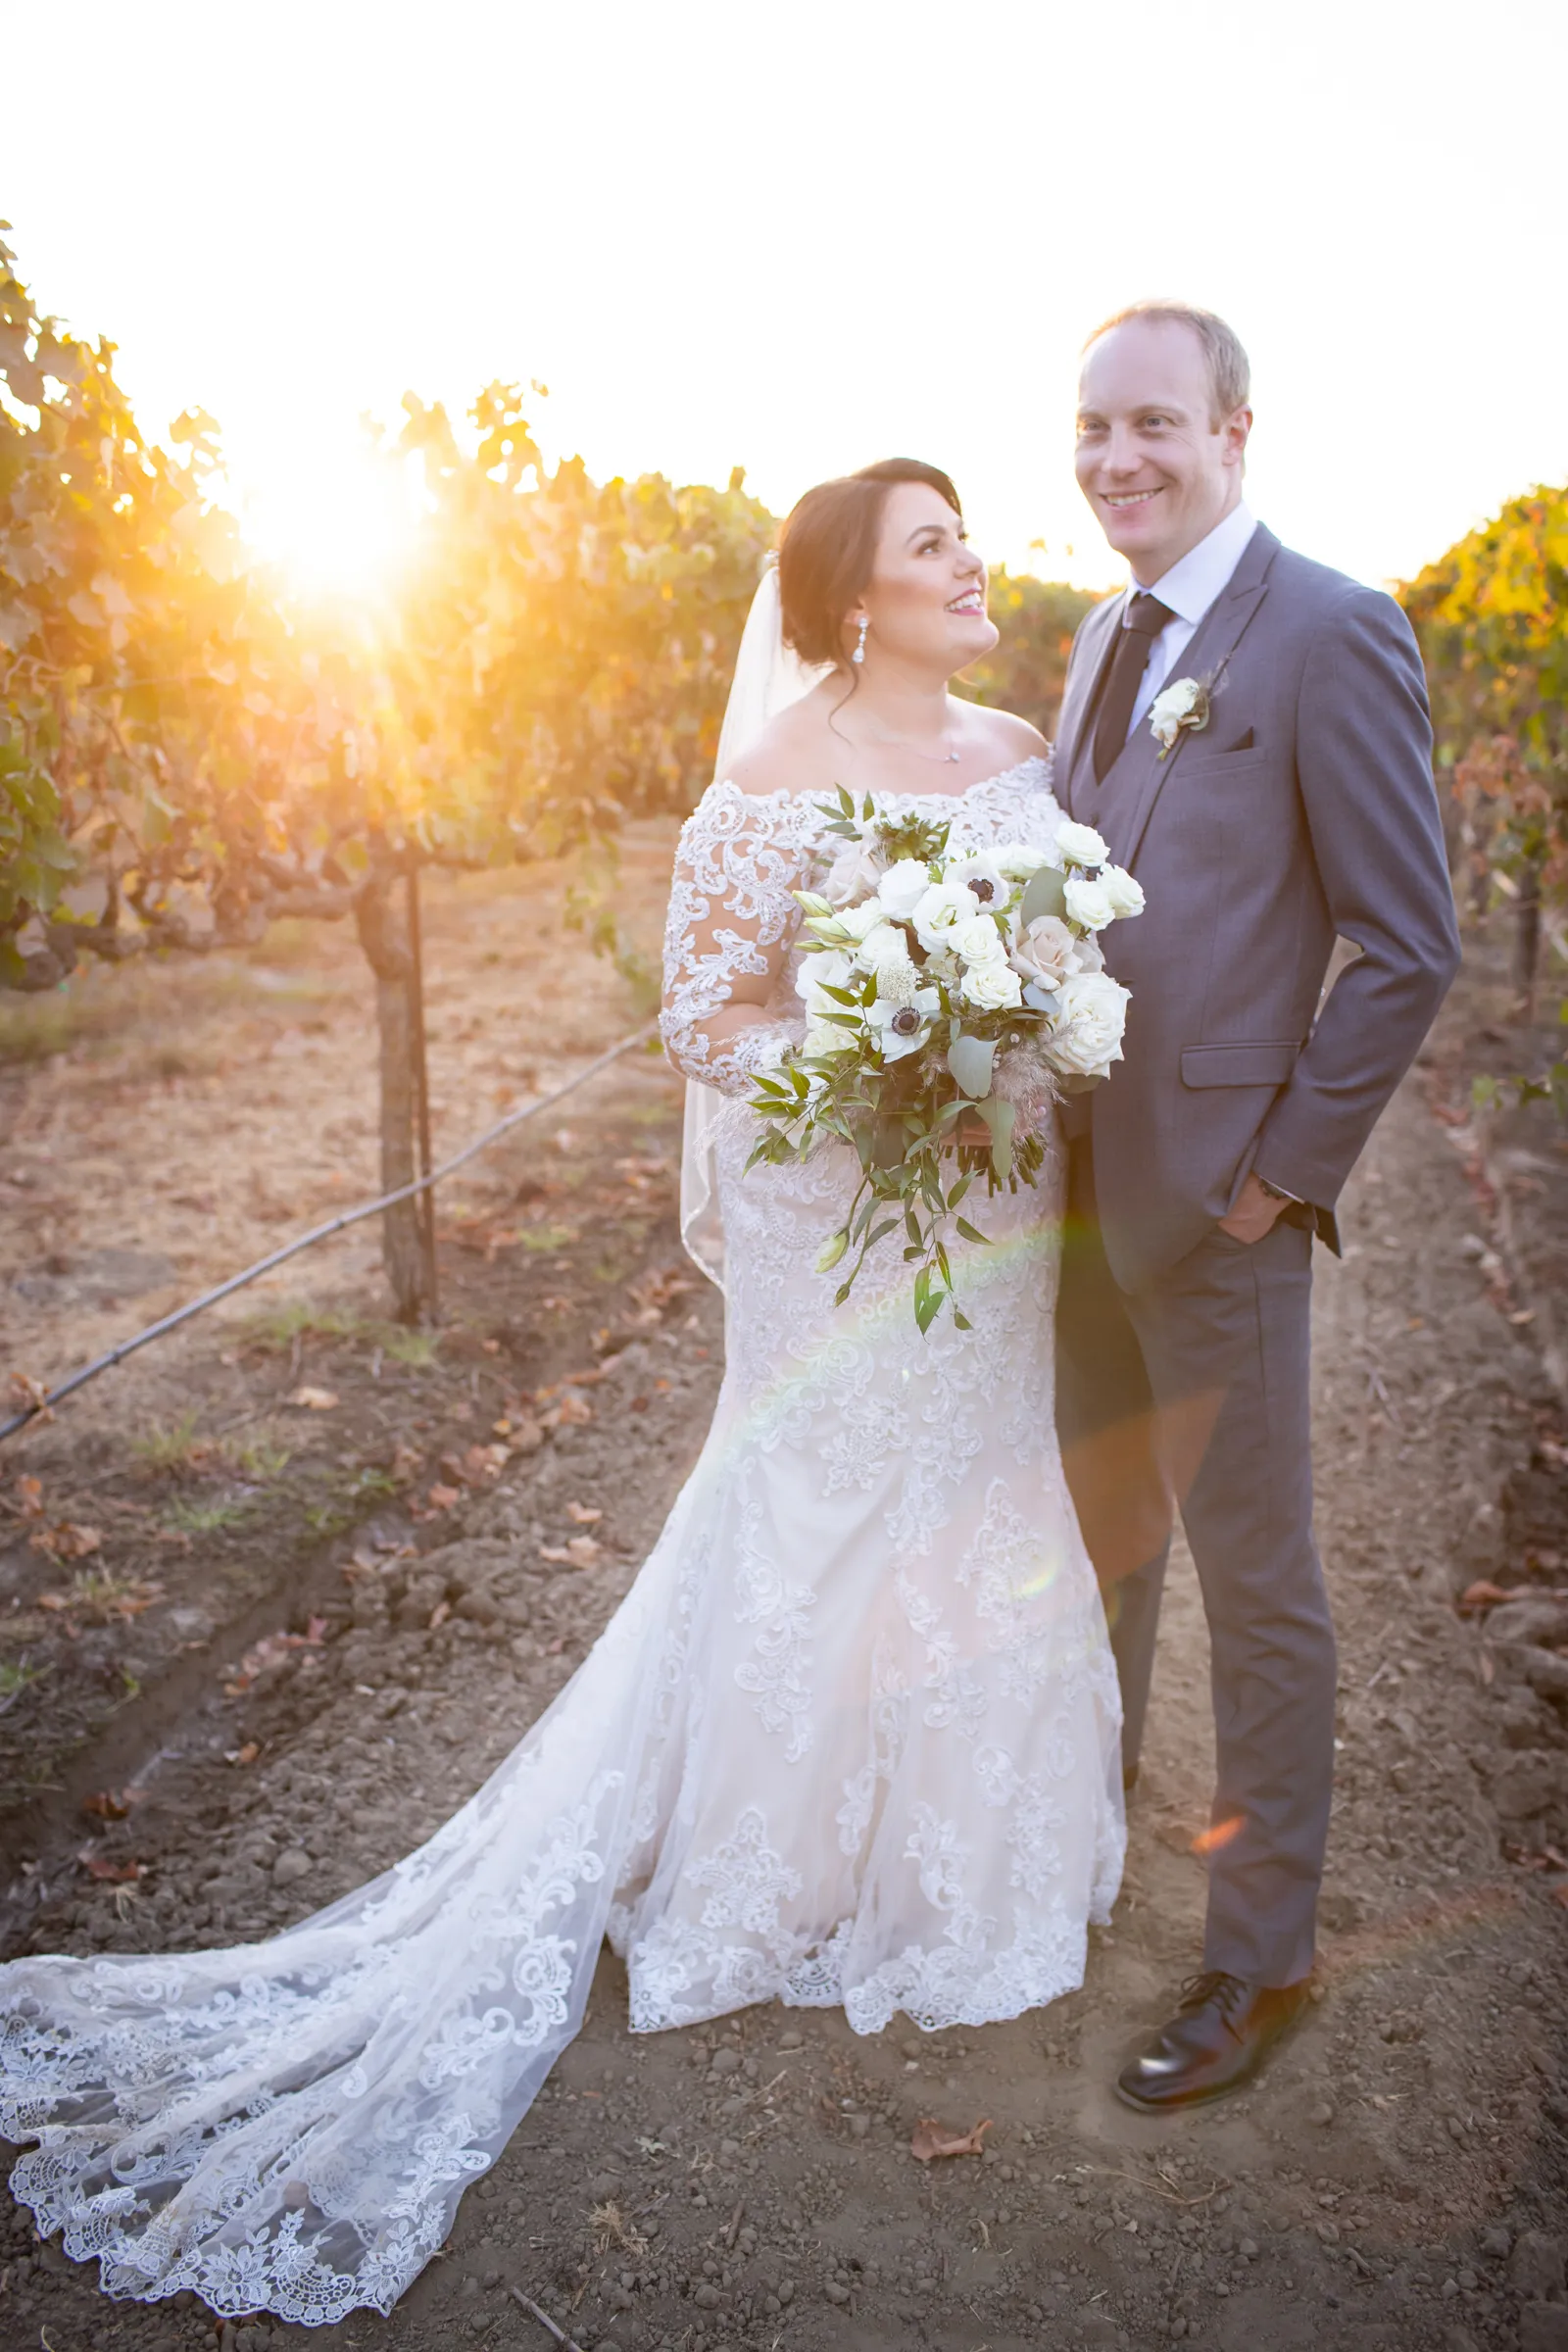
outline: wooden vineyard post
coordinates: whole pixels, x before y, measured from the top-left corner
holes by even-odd
[[[427,1179],[433,1166],[427,1066],[422,956],[422,930],[417,857],[410,851],[407,877],[407,910],[409,945],[410,1042],[419,1177]],[[439,1300],[436,1251],[434,1190],[430,1187],[416,1200],[422,1270],[423,1310],[431,1320],[438,1314]]]
[[[397,891],[398,879],[408,882],[409,862],[378,834],[371,837],[368,874],[355,901],[360,941],[375,977],[378,1041],[381,1189],[389,1194],[415,1181],[416,1138],[428,1136],[428,1122],[420,1118],[424,1066],[422,991],[416,986],[408,890]],[[395,1203],[382,1213],[382,1256],[397,1320],[413,1325],[434,1318],[433,1218],[427,1226],[428,1194]]]

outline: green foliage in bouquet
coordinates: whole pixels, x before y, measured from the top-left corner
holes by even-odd
[[[913,816],[897,818],[878,815],[872,796],[865,795],[858,822],[853,796],[842,786],[838,788],[838,804],[817,804],[819,810],[827,817],[826,832],[858,843],[867,828],[887,863],[907,859],[931,865],[945,855],[951,827],[948,822]]]
[[[986,1245],[988,1238],[957,1210],[980,1175],[990,1191],[1034,1180],[1044,1159],[1044,1146],[1034,1134],[1014,1138],[1014,1106],[980,1091],[988,1086],[995,1040],[976,1037],[951,1012],[938,1033],[947,1037],[946,1066],[963,1091],[956,1099],[940,1082],[945,1057],[928,1051],[882,1068],[866,1054],[794,1057],[776,1072],[757,1076],[754,1105],[765,1124],[747,1165],[804,1158],[816,1141],[829,1136],[850,1146],[860,1159],[861,1176],[848,1215],[817,1264],[826,1273],[854,1252],[849,1272],[835,1294],[836,1305],[847,1300],[870,1249],[903,1227],[905,1262],[914,1265],[914,1311],[924,1334],[950,1298],[958,1329],[972,1328],[956,1302],[946,1236],[950,1228],[970,1243]],[[958,1142],[959,1123],[977,1115],[991,1131],[987,1147]],[[825,990],[848,1005],[874,1000],[874,977],[860,991]],[[1014,1014],[982,1016],[990,1024],[1028,1018]],[[964,1048],[982,1049],[984,1080],[978,1054],[965,1062]],[[859,1029],[851,1014],[843,1025]]]
[[[877,1002],[877,975],[872,973],[847,987],[818,984],[835,1008],[819,1017],[845,1032],[851,1051],[829,1054],[792,1053],[776,1071],[757,1075],[753,1106],[764,1124],[747,1166],[804,1158],[820,1140],[837,1140],[857,1152],[862,1173],[845,1222],[832,1238],[816,1268],[827,1273],[853,1253],[853,1262],[834,1298],[845,1303],[871,1249],[903,1227],[905,1261],[914,1266],[913,1306],[922,1335],[951,1298],[957,1328],[973,1328],[956,1303],[947,1234],[988,1247],[988,1240],[958,1208],[983,1175],[989,1192],[1035,1180],[1044,1161],[1044,1145],[1036,1133],[1016,1134],[1015,1107],[991,1093],[997,1050],[1044,1026],[1054,1009],[1054,1001],[990,1012],[957,1006],[944,982],[934,982],[941,1004],[923,1047],[889,1063],[871,1041],[864,1016]],[[852,797],[841,788],[837,805],[821,805],[829,832],[852,841],[872,840],[888,865],[909,858],[928,865],[933,883],[941,881],[950,826],[924,817],[880,817],[868,796],[858,816]],[[1059,911],[1062,876],[1044,868],[1028,885],[1040,911]],[[809,923],[834,921],[831,903],[811,892],[796,893]],[[959,1139],[963,1123],[978,1118],[990,1131],[984,1147]]]

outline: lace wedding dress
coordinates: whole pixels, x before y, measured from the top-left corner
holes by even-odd
[[[627,1597],[582,1667],[491,1779],[431,1840],[378,1880],[265,1943],[177,1955],[22,1958],[0,1970],[0,2130],[38,2143],[16,2162],[12,2187],[75,2258],[97,2257],[108,2293],[151,2300],[190,2287],[216,2310],[328,2324],[360,2304],[387,2311],[446,2237],[464,2185],[494,2163],[581,2017],[603,1936],[625,1958],[634,2032],[682,2025],[760,2001],[840,2006],[862,2034],[904,2013],[925,2030],[1009,2018],[1081,1983],[1088,1921],[1107,1916],[1123,1856],[1116,1684],[1097,1591],[1063,1484],[1052,1418],[1056,1180],[982,1203],[990,1249],[959,1245],[954,1266],[972,1331],[945,1316],[920,1338],[899,1250],[873,1256],[842,1310],[814,1264],[853,1189],[847,1152],[742,1174],[754,1134],[745,1068],[791,1032],[795,885],[821,878],[835,844],[810,804],[717,783],[683,829],[666,940],[666,1039],[675,1060],[725,1095],[710,1133],[726,1244],[726,1373],[704,1452]],[[956,846],[1050,841],[1060,818],[1036,760],[941,804]],[[726,1054],[702,1030],[737,972],[773,974],[777,1022]]]

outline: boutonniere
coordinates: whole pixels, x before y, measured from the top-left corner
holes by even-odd
[[[1184,676],[1164,687],[1154,699],[1149,712],[1150,729],[1160,746],[1159,757],[1161,760],[1174,748],[1183,732],[1200,732],[1207,727],[1211,713],[1211,687],[1206,681]]]

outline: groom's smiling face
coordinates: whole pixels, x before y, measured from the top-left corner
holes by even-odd
[[[1240,502],[1250,409],[1218,417],[1205,353],[1195,331],[1179,321],[1133,318],[1113,327],[1089,347],[1080,375],[1076,451],[1076,476],[1111,546],[1126,557],[1139,584],[1152,587]]]

